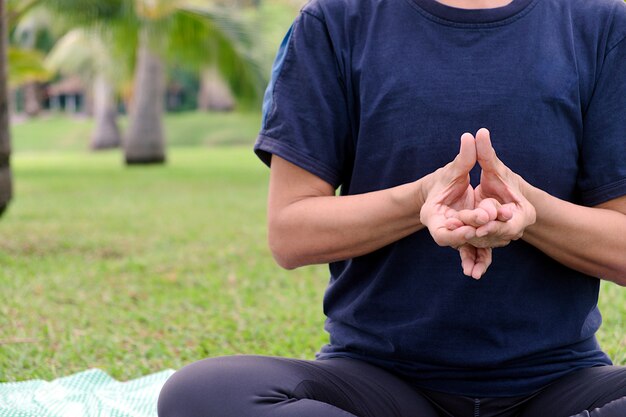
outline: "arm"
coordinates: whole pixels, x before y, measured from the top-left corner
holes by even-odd
[[[527,198],[536,207],[537,219],[535,224],[526,228],[523,239],[564,265],[589,275],[612,281],[626,287],[626,195],[591,208],[577,205],[561,200],[525,183],[523,191]]]
[[[351,258],[369,253],[423,228],[419,218],[419,211],[422,205],[421,180],[384,190],[364,194],[347,196],[336,196],[332,186],[309,172],[275,155],[272,158],[268,204],[269,246],[276,260],[284,268],[290,269],[309,264],[324,263]]]

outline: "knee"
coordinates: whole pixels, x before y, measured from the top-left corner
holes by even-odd
[[[250,414],[248,407],[253,401],[253,396],[259,392],[261,387],[254,385],[264,380],[263,370],[258,367],[258,358],[245,356],[232,356],[206,359],[188,365],[176,372],[167,380],[160,393],[157,408],[159,417],[193,417],[200,416],[223,417],[242,417]]]
[[[226,364],[228,358],[210,358],[193,363],[184,367],[173,374],[166,382],[160,392],[157,407],[159,417],[188,417],[206,415],[212,415],[207,408],[213,406],[218,409],[223,397],[224,391],[227,387],[222,383],[229,377]]]

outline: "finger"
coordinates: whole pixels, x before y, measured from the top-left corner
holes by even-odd
[[[509,203],[507,204],[501,205],[497,211],[497,220],[505,222],[512,219],[513,217],[513,210],[512,205],[513,204]]]
[[[464,225],[454,230],[449,230],[444,226],[440,227],[433,231],[431,231],[431,235],[436,243],[440,246],[444,247],[449,246],[449,247],[458,248],[463,245],[467,244],[468,240],[475,238],[475,227]]]
[[[481,201],[478,206],[483,209],[489,213],[489,220],[498,220],[504,222],[510,220],[513,216],[512,203],[502,204],[497,200],[493,198],[486,198]]]
[[[500,164],[500,162],[492,145],[490,138],[490,133],[486,128],[482,128],[477,132],[475,141],[476,145],[476,158],[482,169],[486,171],[498,171]]]
[[[461,257],[462,268],[464,275],[468,276],[472,276],[473,271],[475,266],[476,254],[476,249],[470,245],[464,245],[459,248],[460,257]]]
[[[450,231],[455,230],[465,225],[462,221],[457,218],[452,217],[454,218],[450,218],[446,219],[445,223],[445,227]]]
[[[474,246],[481,248],[493,248],[506,246],[513,240],[519,239],[522,235],[524,227],[520,216],[515,216],[510,220],[505,222],[496,220],[478,228],[476,231],[476,238],[469,240],[469,243]]]
[[[481,238],[491,235],[500,235],[504,224],[504,222],[496,220],[493,220],[482,226],[476,229],[476,237]]]
[[[511,216],[504,220],[499,219],[493,220],[484,225],[477,228],[476,231],[476,236],[479,238],[483,238],[487,236],[491,236],[498,239],[503,238],[510,241],[510,237],[517,234],[517,230],[519,227],[519,218],[515,218],[511,212]]]
[[[468,209],[461,210],[456,213],[456,217],[465,224],[471,226],[478,227],[486,224],[491,220],[490,215],[487,211],[482,208],[477,208],[472,210]],[[494,220],[495,218],[495,212],[494,214]]]
[[[488,198],[481,200],[477,207],[485,211],[488,215],[488,221],[497,220],[499,211],[502,205],[500,202],[493,198]]]
[[[491,264],[492,260],[492,248],[476,248],[476,257],[474,262],[474,266],[471,274],[472,278],[476,279],[480,279],[484,275],[488,268]]]
[[[467,173],[468,174],[475,165],[477,161],[476,146],[475,140],[473,135],[469,133],[464,133],[461,137],[461,141],[459,154],[456,157],[453,162],[454,169],[456,177]]]

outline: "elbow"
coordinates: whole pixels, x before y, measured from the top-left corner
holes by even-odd
[[[293,270],[301,266],[303,266],[294,260],[276,253],[276,252],[272,251],[272,255],[274,258],[274,260],[280,267],[289,271]]]
[[[626,264],[622,264],[624,265],[620,265],[620,266],[609,280],[613,281],[616,284],[623,287],[626,287]]]
[[[287,235],[280,233],[274,228],[270,227],[268,238],[269,248],[274,259],[279,266],[287,270],[292,270],[304,265],[305,265],[298,255],[294,244],[290,240]]]
[[[626,287],[626,262],[621,260],[617,262],[609,268],[601,275],[603,279],[610,281],[622,287]]]
[[[302,265],[295,259],[288,254],[274,248],[271,248],[271,252],[274,259],[277,264],[282,268],[288,270],[292,270],[297,268]]]
[[[623,275],[619,277],[609,277],[603,278],[607,281],[613,282],[615,284],[622,287],[626,287],[626,279]]]
[[[624,256],[624,249],[620,250],[613,257],[613,268],[611,268],[611,275],[610,280],[619,285],[626,288],[626,256]]]

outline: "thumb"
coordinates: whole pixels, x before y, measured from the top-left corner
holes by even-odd
[[[481,128],[476,135],[476,148],[477,160],[482,169],[486,171],[497,171],[499,166],[500,162],[492,145],[490,138],[490,132],[485,128]]]
[[[456,175],[468,174],[475,165],[477,161],[477,156],[476,143],[473,135],[469,133],[464,133],[461,137],[460,151],[452,163],[455,169]]]

